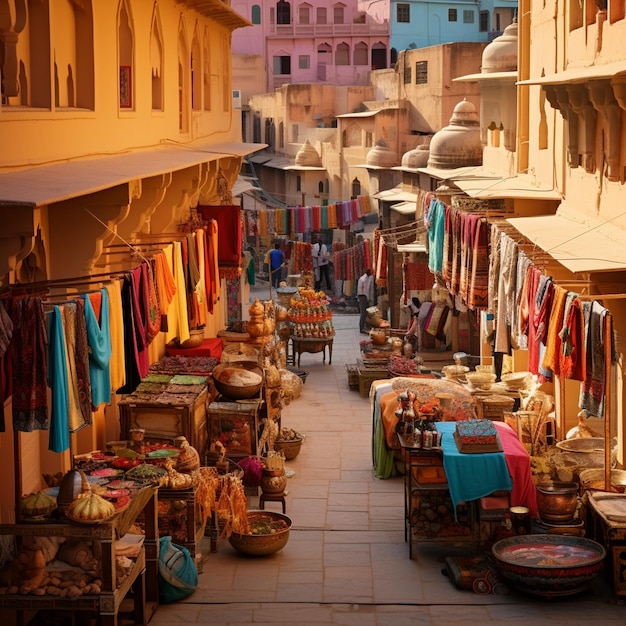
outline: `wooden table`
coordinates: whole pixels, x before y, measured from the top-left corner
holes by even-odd
[[[98,524],[81,524],[63,520],[38,524],[26,522],[0,525],[0,534],[18,537],[63,537],[67,539],[80,538],[100,544],[102,589],[99,595],[83,595],[73,599],[52,595],[34,595],[0,594],[0,609],[4,618],[8,609],[15,611],[17,624],[24,624],[26,611],[39,611],[46,614],[56,611],[87,611],[96,612],[101,626],[117,626],[120,607],[129,590],[133,589],[133,616],[135,624],[147,625],[158,605],[158,571],[159,543],[157,527],[157,488],[150,486],[142,489],[134,496],[129,507],[116,515],[109,521]],[[145,535],[143,546],[127,577],[118,584],[115,542],[128,531],[136,519],[142,512],[144,517]]]
[[[326,347],[329,347],[329,366],[332,362],[332,350],[334,337],[320,338],[312,338],[296,337],[292,335],[290,338],[292,343],[294,356],[297,354],[297,361],[296,365],[300,367],[300,357],[302,353],[323,353],[323,362],[325,362],[326,356]]]

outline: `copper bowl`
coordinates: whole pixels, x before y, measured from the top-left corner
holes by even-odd
[[[288,516],[275,512],[260,510],[249,510],[247,513],[251,526],[258,527],[266,526],[266,531],[261,534],[241,534],[233,532],[229,538],[230,543],[238,552],[250,556],[267,556],[282,550],[288,542],[292,521]]]
[[[214,367],[212,371],[213,382],[218,392],[227,398],[235,400],[240,400],[254,398],[259,392],[263,383],[263,370],[256,362],[240,361],[236,361],[231,363],[223,363]],[[243,369],[258,375],[259,380],[256,384],[244,385],[233,384],[228,381],[226,374],[232,369]]]
[[[537,497],[537,503],[539,515],[542,520],[549,523],[560,523],[572,520],[576,511],[578,500],[578,484],[573,482],[546,481],[536,485]]]
[[[500,573],[522,591],[535,595],[547,598],[565,596],[578,593],[589,587],[602,570],[606,552],[602,545],[592,540],[581,537],[549,534],[535,534],[531,535],[520,535],[503,539],[493,544],[492,551]]]

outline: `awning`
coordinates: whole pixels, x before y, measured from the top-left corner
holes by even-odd
[[[516,71],[509,71],[507,72],[483,72],[466,75],[452,79],[452,82],[507,82],[516,81],[518,75]]]
[[[555,215],[519,218],[510,218],[506,220],[528,239],[534,243],[573,273],[584,272],[617,271],[626,269],[626,219],[624,215],[605,221],[601,221],[582,213],[573,210],[561,204]]]
[[[401,202],[397,204],[391,205],[390,209],[404,215],[415,214],[417,209],[416,201],[404,201],[406,202]]]
[[[232,193],[233,196],[239,196],[248,191],[255,188],[255,186],[248,177],[238,176],[233,186]]]
[[[367,111],[357,112],[351,113],[341,114],[334,116],[337,118],[358,118],[371,117],[376,115],[381,110],[371,110]]]
[[[221,0],[178,0],[190,8],[195,10],[202,15],[223,24],[233,30],[247,26],[252,26],[252,23],[243,17],[233,9]]]
[[[515,176],[515,177],[495,179],[491,178],[469,178],[453,179],[456,186],[469,196],[473,198],[484,199],[519,198],[554,200],[559,200],[563,197],[558,190],[550,188],[537,186],[532,178],[525,176]]]
[[[431,167],[419,168],[416,170],[419,172],[441,180],[456,180],[460,178],[471,178],[484,177],[489,178],[489,175],[484,171],[480,165],[474,166],[466,166],[448,169]],[[492,179],[498,179],[501,177],[494,174]]]
[[[391,189],[385,190],[372,195],[372,197],[388,202],[411,202],[416,203],[417,199],[417,194],[415,193],[406,191],[398,187],[396,187]]]
[[[616,62],[599,65],[595,65],[578,68],[569,68],[561,72],[557,73],[517,82],[518,85],[546,85],[555,84],[582,83],[591,80],[595,80],[610,79],[617,75],[626,73],[626,60],[616,61]]]
[[[288,165],[282,168],[291,171],[326,171],[327,168],[320,166],[310,166],[292,165]]]
[[[263,163],[263,167],[269,167],[277,169],[285,170],[292,166],[293,164],[292,160],[287,158],[275,158]]]
[[[241,156],[265,148],[264,144],[223,143],[210,145],[196,144],[181,144],[174,147],[165,147],[152,150],[92,159],[84,159],[51,165],[41,166],[0,174],[0,205],[21,205],[35,207],[63,201],[108,189],[138,179],[147,178],[168,172],[177,171],[199,164],[217,160],[226,156]]]

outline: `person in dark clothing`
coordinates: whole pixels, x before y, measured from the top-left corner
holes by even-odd
[[[274,288],[278,288],[280,284],[282,276],[282,269],[284,264],[285,258],[283,251],[280,248],[280,244],[276,243],[273,250],[270,251],[270,261],[271,283]]]

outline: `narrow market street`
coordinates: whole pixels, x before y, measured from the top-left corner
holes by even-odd
[[[334,315],[335,334],[332,365],[322,362],[322,354],[302,354],[301,368],[309,373],[301,396],[284,409],[281,423],[306,435],[300,455],[286,465],[296,473],[289,479],[286,512],[293,522],[289,540],[282,552],[266,558],[249,558],[241,556],[222,538],[215,553],[205,555],[198,589],[187,600],[159,607],[150,624],[157,626],[181,624],[256,624],[392,626],[410,624],[547,624],[569,626],[595,623],[605,626],[626,624],[626,608],[615,603],[604,580],[597,580],[593,588],[575,596],[545,600],[513,591],[506,595],[481,595],[457,589],[443,573],[444,557],[461,554],[460,547],[442,543],[420,544],[412,560],[404,536],[404,485],[402,476],[382,481],[374,477],[371,454],[372,422],[369,399],[349,389],[345,364],[355,363],[359,352],[358,315]],[[280,511],[280,503],[269,502],[265,508]],[[250,497],[249,508],[257,507],[257,498]]]

